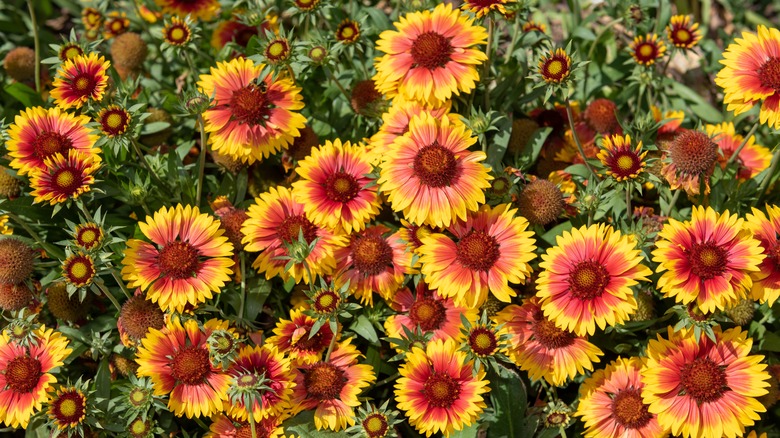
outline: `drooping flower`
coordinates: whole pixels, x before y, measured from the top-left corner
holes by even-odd
[[[676,332],[670,325],[668,329],[668,339],[663,339],[659,333],[658,340],[650,340],[647,350],[642,371],[642,397],[650,413],[656,415],[659,425],[676,436],[691,438],[703,437],[710,438],[721,437],[732,438],[743,435],[746,426],[750,426],[760,419],[759,413],[767,410],[756,398],[767,393],[769,374],[765,370],[767,365],[760,363],[765,357],[749,354],[754,340],[738,327],[722,331],[719,325],[714,327],[714,340],[706,336],[696,337],[693,328],[684,328]]]
[[[630,45],[631,55],[638,64],[645,66],[650,66],[654,64],[656,60],[660,59],[664,54],[666,50],[665,42],[659,39],[657,34],[649,34],[642,36],[636,36]]]
[[[673,46],[684,49],[690,49],[697,45],[702,36],[698,23],[693,23],[690,15],[675,15],[671,17],[669,25],[666,27],[667,35]]]
[[[89,154],[83,154],[73,149],[69,149],[66,156],[58,152],[44,160],[45,169],[37,169],[31,172],[31,188],[33,189],[34,203],[48,202],[52,205],[65,202],[71,199],[76,199],[84,193],[90,191],[91,185],[95,182],[94,174],[101,166],[100,156]]]
[[[474,374],[472,364],[466,360],[466,353],[457,350],[457,345],[452,341],[437,340],[427,344],[426,349],[414,348],[406,355],[406,361],[399,369],[400,376],[395,385],[395,394],[399,409],[405,413],[410,423],[420,432],[428,436],[441,431],[444,436],[449,436],[453,431],[460,430],[476,421],[486,407],[484,397],[489,391],[484,368]]]
[[[636,311],[637,305],[631,287],[646,279],[652,272],[642,263],[643,258],[634,238],[603,224],[566,231],[557,237],[555,246],[546,251],[539,266],[543,269],[537,281],[537,295],[540,299],[545,316],[555,322],[558,327],[571,331],[578,335],[594,334],[597,325],[601,329],[623,323]]]
[[[139,365],[137,375],[150,377],[153,382],[155,395],[169,395],[168,407],[176,416],[199,417],[207,417],[224,410],[227,390],[232,379],[220,369],[215,367],[210,360],[207,339],[214,330],[227,330],[228,322],[211,319],[201,329],[195,319],[186,320],[182,323],[178,317],[173,317],[162,330],[150,329],[138,350],[136,360]]]
[[[678,303],[687,304],[694,302],[702,312],[707,313],[732,307],[741,299],[747,297],[753,286],[752,274],[759,271],[759,266],[765,258],[760,242],[751,236],[751,232],[744,228],[744,221],[735,214],[729,214],[728,210],[721,214],[710,207],[693,207],[691,221],[681,222],[670,218],[660,233],[653,255],[653,261],[658,262],[657,272],[663,272],[657,283],[659,290],[667,297],[673,297]]]
[[[571,59],[564,49],[559,48],[549,52],[540,58],[538,65],[539,73],[544,81],[550,84],[558,84],[562,83],[568,78],[571,73],[572,65]]]
[[[645,158],[647,151],[642,152],[642,143],[640,140],[633,148],[630,136],[613,135],[604,137],[601,150],[597,156],[606,169],[606,173],[618,181],[624,181],[637,178],[644,170],[646,165]]]
[[[486,44],[487,32],[482,26],[473,26],[473,20],[449,4],[441,3],[432,11],[426,10],[407,14],[394,24],[397,30],[388,30],[381,33],[376,45],[377,50],[385,53],[375,64],[377,73],[373,78],[380,92],[391,97],[397,94],[407,99],[425,103],[443,102],[462,92],[469,93],[475,88],[479,76],[475,67],[487,59],[486,54],[472,46]]]
[[[456,238],[457,242],[444,234],[435,233],[423,238],[420,253],[421,271],[425,276],[425,281],[443,297],[453,297],[456,303],[470,307],[478,307],[486,301],[489,292],[501,301],[508,302],[517,294],[508,283],[522,283],[530,276],[531,268],[529,262],[535,258],[535,246],[532,232],[527,230],[528,222],[524,218],[515,215],[516,209],[509,209],[508,204],[502,204],[494,208],[485,205],[478,212],[470,214],[465,221],[457,221],[447,229]]]
[[[155,0],[156,4],[163,9],[163,13],[173,15],[182,18],[189,16],[198,19],[208,21],[215,17],[220,5],[218,0]]]
[[[274,336],[268,338],[266,343],[275,346],[281,352],[285,354],[292,360],[294,365],[306,365],[318,362],[329,345],[334,335],[329,324],[323,325],[313,336],[311,335],[315,320],[299,310],[293,309],[290,313],[290,320],[280,318],[273,332]]]
[[[580,388],[579,406],[574,416],[581,416],[586,429],[584,436],[588,438],[665,438],[669,432],[659,425],[656,416],[648,411],[648,406],[643,402],[641,392],[644,386],[640,373],[643,364],[639,358],[618,358],[603,369],[597,370],[592,376],[585,380]]]
[[[411,119],[408,134],[397,138],[385,155],[378,182],[388,198],[394,211],[403,211],[405,218],[416,225],[428,224],[436,226],[448,226],[458,219],[465,220],[468,211],[476,211],[485,200],[483,189],[490,188],[488,168],[481,163],[486,157],[484,152],[467,150],[477,139],[462,125],[453,123],[446,117],[439,120],[428,114],[423,113]]]
[[[753,272],[752,298],[761,302],[767,302],[770,308],[780,296],[780,206],[767,205],[767,215],[753,207],[752,214],[746,214],[746,227],[753,233],[753,237],[758,240],[766,258],[762,261],[757,272]]]
[[[221,291],[231,274],[233,248],[225,236],[219,221],[195,207],[178,205],[170,208],[163,207],[138,225],[141,231],[151,242],[129,238],[123,261],[122,276],[131,288],[138,287],[147,292],[147,298],[158,303],[162,310],[183,312],[185,305],[196,306]]]
[[[236,381],[235,385],[239,387],[257,383],[261,383],[268,388],[259,392],[250,408],[242,401],[230,404],[228,412],[232,418],[246,422],[251,412],[255,422],[260,422],[263,418],[280,416],[289,405],[295,383],[295,374],[291,371],[289,359],[284,357],[275,346],[267,344],[261,347],[244,346],[240,350],[228,372]]]
[[[91,134],[91,130],[87,126],[90,120],[87,116],[76,116],[62,111],[56,107],[47,109],[40,107],[33,107],[22,111],[8,128],[9,141],[7,143],[8,152],[11,157],[10,167],[17,170],[21,176],[31,173],[35,169],[46,169],[45,160],[59,153],[66,157],[72,149],[87,155],[97,155],[101,150],[93,147],[99,136]]]
[[[327,141],[323,146],[313,149],[308,157],[297,163],[296,172],[301,179],[293,183],[293,199],[304,207],[306,217],[316,225],[333,230],[343,229],[347,234],[364,229],[367,222],[374,218],[379,212],[380,201],[374,180],[368,176],[373,170],[365,147],[344,143],[337,139],[333,142]]]
[[[75,108],[80,108],[89,101],[99,102],[103,98],[108,82],[107,71],[111,63],[103,57],[94,52],[87,55],[82,55],[63,62],[54,81],[51,94],[57,106],[64,109]]]
[[[205,129],[209,134],[209,142],[215,151],[249,163],[264,159],[288,147],[299,134],[306,122],[305,117],[296,111],[304,107],[300,87],[296,87],[292,80],[282,77],[274,79],[269,75],[260,78],[264,65],[257,65],[249,59],[237,58],[230,61],[217,63],[217,67],[212,67],[209,74],[201,75],[198,86],[205,95],[213,97],[212,107],[204,113]]]
[[[751,136],[745,143],[738,156],[732,160],[738,166],[737,177],[743,180],[747,180],[754,177],[761,172],[769,167],[772,157],[771,151],[766,147],[756,144],[755,136]],[[705,125],[706,132],[718,146],[721,152],[718,156],[718,160],[721,167],[725,169],[727,163],[732,157],[738,148],[745,140],[742,135],[736,134],[733,122],[726,122],[715,125]]]

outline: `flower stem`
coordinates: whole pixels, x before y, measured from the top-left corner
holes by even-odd
[[[197,190],[196,197],[196,205],[200,206],[204,181],[205,163],[207,148],[207,141],[204,122],[202,115],[198,115],[198,120],[200,131],[200,141],[201,143],[199,159],[198,170]]]
[[[27,3],[29,11],[34,42],[34,55],[35,63],[34,67],[35,81],[35,88],[37,93],[41,93],[40,68],[40,44],[37,21],[34,6],[32,0],[27,0]]]
[[[253,411],[249,410],[248,414],[251,432],[251,437],[253,438],[257,438],[256,428]]]
[[[776,170],[780,161],[780,148],[776,147],[767,175],[761,183],[758,190],[758,195],[756,199],[755,204],[757,205],[759,200],[763,196],[767,189],[769,185],[770,181]]]
[[[400,376],[400,373],[396,372],[396,373],[376,383],[374,387],[378,387],[386,384],[391,382],[396,379]]]
[[[323,65],[323,68],[325,72],[329,79],[330,80],[334,83],[344,96],[349,104],[351,102],[351,98],[349,94],[346,90],[340,83],[332,72],[327,67]],[[351,104],[350,107],[351,109]]]
[[[674,193],[671,200],[669,202],[665,211],[662,211],[662,216],[670,217],[669,216],[680,195],[681,190],[679,189],[674,192]]]
[[[516,18],[515,21],[512,32],[512,37],[504,55],[504,64],[508,64],[512,56],[513,51],[518,39],[520,32],[520,20]]]
[[[566,110],[569,121],[570,128],[572,132],[572,136],[585,165],[591,174],[595,176],[598,180],[599,177],[590,164],[587,160],[584,150],[576,131],[574,124],[574,119],[572,110],[570,102],[568,98],[566,100]]]
[[[333,350],[335,346],[339,331],[339,327],[337,323],[337,332],[333,334],[332,338],[325,356],[324,362],[328,362],[328,361]]]
[[[757,129],[760,123],[759,121],[756,121],[747,135],[743,139],[743,140],[736,150],[732,154],[726,162],[726,166],[732,164],[738,157],[742,150],[746,145]]]
[[[633,218],[633,213],[631,208],[632,206],[632,186],[631,184],[627,184],[625,192],[625,199],[627,208],[626,213],[626,214],[629,218]]]
[[[121,278],[118,274],[116,270],[112,265],[110,268],[110,272],[112,276],[122,290],[125,296],[129,299],[133,296],[132,295],[127,288]]]
[[[241,288],[241,294],[239,312],[238,314],[239,320],[243,320],[244,316],[244,312],[246,296],[246,283],[245,260],[245,252],[241,251],[239,255],[240,262]]]
[[[490,101],[490,80],[489,80],[491,64],[491,57],[492,53],[494,32],[495,24],[493,19],[489,15],[488,20],[488,36],[486,48],[486,53],[487,59],[485,60],[483,74],[483,81],[485,85],[484,96],[484,110],[485,112],[489,111]]]
[[[116,299],[111,292],[107,289],[101,279],[97,281],[95,281],[95,283],[101,291],[112,303],[117,310],[117,311],[121,312],[121,307]]]
[[[136,154],[139,160],[150,174],[157,184],[168,192],[168,186],[166,185],[152,168],[141,151],[136,139],[132,139],[131,143]]]

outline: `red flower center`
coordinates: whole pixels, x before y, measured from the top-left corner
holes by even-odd
[[[533,337],[543,346],[548,349],[557,349],[571,345],[575,339],[575,335],[570,332],[560,329],[551,321],[545,318],[540,309],[535,316],[535,321],[532,327]]]
[[[75,238],[77,245],[78,245],[86,249],[92,249],[98,245],[102,239],[102,231],[99,227],[91,226],[86,226],[77,229],[77,233]]]
[[[324,334],[326,331],[330,334],[330,330],[325,324],[315,335],[310,337],[311,325],[304,327],[305,331],[301,337],[296,341],[291,345],[298,350],[315,351],[324,350],[324,342],[330,342],[330,338],[324,339]]]
[[[607,161],[611,172],[618,178],[630,178],[639,173],[642,168],[642,163],[640,159],[633,151],[627,150],[622,150],[614,153]]]
[[[303,215],[288,216],[283,220],[277,231],[278,236],[283,242],[288,244],[299,241],[298,240],[302,232],[303,237],[307,244],[310,243],[317,238],[317,227],[313,224]]]
[[[95,273],[95,267],[93,261],[87,256],[81,255],[66,261],[64,269],[64,275],[69,282],[77,286],[82,286],[91,280]]]
[[[211,368],[208,351],[193,345],[182,348],[176,355],[173,360],[171,367],[171,374],[177,380],[189,385],[195,385],[203,383],[204,379],[209,375]]]
[[[431,70],[445,66],[451,59],[451,55],[454,51],[449,38],[435,31],[428,31],[419,35],[412,44],[411,53],[413,61],[414,67],[422,67]]]
[[[165,31],[165,39],[169,44],[178,45],[184,44],[188,40],[190,36],[190,31],[188,27],[183,25],[178,24],[174,24],[169,28]]]
[[[728,253],[726,249],[711,242],[704,243],[694,243],[689,253],[689,259],[692,272],[703,280],[707,280],[720,275],[726,270]]]
[[[322,314],[326,314],[335,311],[338,306],[340,302],[340,298],[338,294],[337,294],[331,290],[324,290],[317,294],[314,298],[313,302],[313,306],[315,311]]]
[[[569,274],[568,282],[570,286],[571,293],[577,298],[583,300],[588,300],[600,297],[603,293],[610,280],[610,275],[604,266],[595,261],[588,260],[579,262]]]
[[[158,257],[159,266],[165,276],[179,280],[193,277],[196,274],[199,267],[199,253],[197,249],[187,242],[176,241],[167,243],[160,251]]]
[[[494,332],[486,327],[477,327],[470,330],[468,341],[471,350],[479,356],[488,356],[493,354],[497,350],[498,344],[497,338]]]
[[[672,40],[675,45],[684,45],[688,43],[691,39],[691,33],[686,29],[680,28],[672,32]]]
[[[361,422],[364,431],[369,438],[380,438],[386,436],[389,428],[387,417],[383,414],[379,412],[374,412],[366,416],[367,417]]]
[[[648,411],[648,407],[643,403],[641,395],[638,389],[631,388],[622,390],[615,395],[612,401],[612,412],[615,419],[622,425],[627,428],[634,429],[639,429],[643,427],[652,419],[652,415]]]
[[[96,86],[97,82],[94,76],[90,74],[86,73],[82,73],[72,78],[72,84],[73,90],[77,96],[82,97],[88,96],[92,94]]]
[[[431,187],[437,188],[449,186],[456,180],[459,174],[456,158],[453,152],[442,146],[436,141],[432,144],[424,147],[419,150],[414,160],[413,167],[414,173],[420,180],[424,184]]]
[[[680,383],[685,393],[695,399],[699,404],[708,402],[712,402],[720,398],[727,389],[728,391],[725,367],[720,366],[707,357],[703,357],[695,360],[683,366],[680,375]]]
[[[387,267],[393,266],[393,253],[392,249],[385,239],[380,236],[365,236],[356,240],[352,246],[352,257],[355,268],[361,273],[370,276],[381,274]]]
[[[112,109],[101,114],[100,118],[101,130],[109,135],[119,135],[125,132],[129,120],[129,116],[123,109]]]
[[[439,408],[449,408],[457,401],[461,390],[461,384],[449,375],[445,373],[440,373],[433,371],[424,384],[423,393],[427,399],[429,406]]]
[[[498,259],[500,255],[500,246],[494,237],[480,230],[472,230],[457,243],[456,255],[459,262],[467,268],[476,271],[488,271]]]
[[[336,202],[347,203],[356,197],[360,190],[360,186],[356,178],[352,175],[342,171],[338,171],[328,176],[325,183],[325,188],[326,196],[331,200]]]
[[[540,70],[543,79],[549,82],[560,82],[568,76],[569,72],[569,60],[559,55],[554,55],[544,61]]]
[[[84,183],[83,175],[76,169],[72,167],[62,167],[64,168],[57,169],[52,176],[52,181],[56,189],[57,194],[69,196],[75,193]]]
[[[28,356],[19,356],[11,360],[6,367],[5,372],[5,379],[8,386],[14,391],[18,393],[27,393],[36,388],[43,373],[40,361]]]
[[[758,69],[757,74],[762,86],[766,88],[771,88],[780,93],[780,57],[776,57],[772,56]]]
[[[307,392],[309,396],[319,400],[330,400],[338,398],[347,381],[344,371],[331,364],[323,362],[318,362],[312,366],[309,370],[305,371],[304,382]]]
[[[51,412],[55,418],[55,422],[59,425],[64,426],[79,424],[85,415],[86,401],[82,395],[75,391],[69,391],[60,395],[51,405]]]
[[[657,51],[656,46],[652,43],[647,42],[638,45],[635,51],[637,58],[641,61],[645,61],[645,62],[653,60],[657,57]]]
[[[270,119],[271,113],[271,103],[265,91],[265,83],[263,82],[261,87],[251,84],[234,91],[229,104],[233,118],[242,124],[247,124],[252,126],[263,125]]]
[[[68,137],[64,136],[57,132],[49,131],[42,131],[33,141],[33,152],[36,158],[43,160],[57,153],[66,154],[68,150],[72,148],[72,142]]]
[[[425,298],[423,299],[418,299],[412,306],[409,311],[409,316],[415,326],[419,325],[423,331],[433,331],[439,329],[442,325],[446,318],[446,310],[441,301],[431,298]]]

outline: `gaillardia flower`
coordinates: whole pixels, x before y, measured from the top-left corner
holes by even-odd
[[[353,20],[347,18],[342,21],[337,27],[335,32],[335,36],[336,40],[344,44],[352,44],[357,41],[361,33],[360,30],[359,23]]]
[[[648,151],[642,152],[642,141],[638,142],[635,147],[632,147],[631,139],[629,135],[608,135],[603,138],[602,148],[597,156],[606,169],[607,175],[611,176],[618,181],[624,181],[637,178],[646,167],[645,157]]]
[[[40,107],[26,108],[18,115],[8,129],[9,140],[7,144],[8,152],[11,157],[10,167],[17,170],[20,175],[30,174],[34,169],[46,169],[45,160],[58,153],[67,156],[70,149],[86,154],[97,155],[101,150],[93,147],[99,136],[91,134],[91,130],[87,126],[90,121],[88,116],[76,116],[62,111],[56,107],[47,109]]]
[[[691,16],[687,15],[676,15],[671,17],[669,25],[666,28],[668,38],[674,47],[685,49],[690,49],[697,45],[702,37],[701,31],[699,29],[699,24],[692,22]]]
[[[441,3],[432,11],[426,10],[407,14],[394,24],[397,30],[388,30],[381,33],[376,45],[376,50],[387,53],[375,62],[377,73],[373,78],[379,92],[392,97],[398,94],[409,100],[415,100],[421,103],[443,102],[462,92],[469,93],[474,89],[479,78],[475,66],[488,59],[482,51],[470,47],[487,43],[487,32],[482,26],[473,26],[473,21],[449,4]]]
[[[155,0],[155,3],[162,8],[163,13],[173,15],[182,18],[189,16],[194,18],[208,21],[215,17],[220,5],[218,0]]]
[[[603,369],[597,370],[592,376],[585,380],[580,388],[579,406],[574,416],[581,416],[586,429],[584,438],[665,438],[669,432],[660,426],[655,415],[649,412],[648,405],[644,404],[641,393],[644,386],[640,373],[642,362],[637,358],[618,358]]]
[[[304,107],[299,88],[289,79],[280,77],[273,80],[270,75],[260,78],[264,65],[256,65],[253,61],[243,58],[237,58],[230,61],[218,63],[216,68],[212,67],[209,74],[201,75],[198,86],[205,95],[213,97],[212,107],[203,114],[206,131],[210,133],[209,141],[215,151],[249,163],[264,159],[282,149],[287,148],[300,133],[306,122],[305,117],[296,111]]]
[[[111,138],[123,135],[127,132],[131,119],[130,113],[118,105],[111,105],[100,110],[97,115],[96,120],[100,126],[100,131],[105,135]]]
[[[325,228],[314,225],[306,216],[304,204],[294,202],[290,189],[281,186],[273,187],[267,192],[260,195],[248,209],[248,218],[242,225],[244,249],[251,252],[262,251],[251,265],[260,272],[264,272],[267,279],[279,275],[284,280],[294,278],[296,283],[302,280],[307,284],[320,275],[330,275],[336,267],[336,261],[333,256],[334,250],[346,244],[346,238],[335,234]],[[304,243],[298,240],[302,236]],[[292,266],[286,266],[292,261]]]
[[[435,226],[448,226],[457,219],[465,220],[468,211],[476,211],[485,200],[483,189],[490,188],[488,168],[480,162],[486,159],[485,152],[468,150],[476,141],[471,132],[462,125],[453,123],[446,116],[439,121],[429,114],[423,113],[410,120],[408,134],[397,138],[385,156],[378,182],[388,198],[394,211],[402,211],[406,219],[417,225],[428,224]]]
[[[98,247],[102,244],[105,234],[102,228],[93,222],[90,222],[77,225],[74,234],[74,242],[77,246],[86,250],[90,251]]]
[[[347,340],[338,344],[327,361],[321,361],[301,367],[296,379],[296,385],[292,403],[296,411],[315,409],[314,420],[317,429],[327,429],[338,431],[355,424],[354,415],[354,408],[362,404],[358,398],[362,391],[373,383],[376,379],[372,366],[367,364],[358,364],[358,358],[363,355]]]
[[[738,327],[723,331],[719,325],[714,327],[714,340],[706,336],[695,336],[693,328],[684,328],[676,332],[670,325],[668,329],[668,340],[658,335],[658,340],[650,340],[647,350],[642,371],[642,397],[650,413],[656,415],[659,425],[674,435],[687,438],[710,437],[734,438],[743,434],[746,426],[751,426],[766,409],[756,398],[766,394],[770,375],[765,371],[766,365],[760,363],[765,357],[750,354],[753,339]]]
[[[208,214],[200,213],[199,208],[180,204],[173,208],[163,207],[138,225],[141,231],[151,242],[129,238],[123,261],[122,276],[131,288],[138,287],[147,292],[147,298],[156,303],[164,310],[182,312],[186,304],[196,306],[220,291],[230,279],[233,249],[220,226],[220,222]]]
[[[26,428],[30,418],[34,413],[40,410],[43,402],[47,401],[56,379],[50,372],[64,364],[63,360],[71,353],[71,349],[67,348],[68,340],[58,332],[42,326],[35,331],[33,340],[27,345],[20,344],[13,340],[7,331],[0,332],[0,418],[5,425],[14,428]]]
[[[460,123],[459,117],[448,115],[449,111],[449,105],[434,108],[430,108],[415,101],[408,101],[402,98],[398,97],[393,102],[389,109],[382,116],[383,123],[378,132],[371,137],[370,142],[371,152],[377,161],[381,161],[386,153],[390,151],[395,140],[407,132],[412,118],[424,112],[431,114],[433,118],[440,119],[446,116],[451,118],[450,122]]]
[[[66,156],[58,152],[44,160],[45,169],[36,169],[31,174],[31,188],[33,189],[34,203],[47,202],[53,205],[77,198],[84,193],[89,191],[91,186],[95,182],[94,174],[100,167],[101,161],[99,156],[91,154],[84,154],[70,148]]]
[[[183,325],[178,317],[173,317],[162,330],[151,328],[138,349],[136,361],[139,365],[137,372],[139,376],[146,376],[152,379],[155,395],[169,395],[168,407],[176,416],[199,417],[208,417],[216,413],[222,412],[231,378],[221,370],[215,367],[210,360],[207,339],[214,330],[226,330],[229,323],[211,319],[201,329],[195,319],[186,320]]]
[[[558,327],[571,331],[578,335],[594,334],[597,324],[600,329],[625,322],[636,310],[637,304],[631,287],[645,280],[652,272],[642,263],[643,258],[634,238],[603,224],[566,231],[557,237],[555,246],[546,251],[539,266],[543,269],[537,281],[537,293],[545,316],[555,322]]]
[[[64,387],[59,389],[49,402],[48,415],[52,422],[59,430],[68,429],[74,429],[81,425],[85,418],[87,413],[87,399],[81,390],[75,387]]]
[[[668,163],[664,163],[661,173],[669,183],[672,190],[680,188],[690,195],[698,195],[702,187],[705,194],[710,192],[709,180],[718,158],[718,147],[706,133],[700,131],[687,129],[677,133],[668,148]]]
[[[448,229],[458,242],[444,234],[434,233],[421,239],[423,244],[419,249],[421,269],[429,286],[444,297],[453,297],[456,303],[469,307],[479,307],[487,300],[489,292],[501,301],[508,302],[517,294],[508,283],[523,283],[531,274],[530,261],[534,259],[536,246],[526,219],[516,215],[517,209],[509,209],[509,204],[502,204],[493,208],[485,204],[479,211],[469,214],[466,220],[453,223]]]
[[[78,56],[64,62],[58,70],[58,74],[53,83],[51,94],[57,106],[64,109],[75,108],[80,108],[89,101],[99,102],[102,98],[108,83],[107,71],[111,63],[96,53]]]
[[[163,38],[165,42],[173,46],[184,46],[190,39],[192,35],[192,30],[186,21],[174,16],[170,20],[164,27],[162,31],[163,33]]]
[[[514,3],[515,0],[465,0],[461,7],[463,10],[473,12],[477,18],[481,18],[493,11],[503,14],[507,13],[505,6],[508,3]]]
[[[565,81],[571,73],[572,67],[572,63],[571,59],[564,49],[559,48],[541,57],[538,64],[539,73],[544,81],[549,84],[559,84]]]
[[[659,39],[657,34],[647,34],[649,35],[635,37],[629,47],[631,51],[631,55],[638,64],[645,66],[653,65],[655,61],[662,57],[666,50],[665,43]]]
[[[495,322],[504,324],[504,329],[513,336],[509,337],[510,347],[508,353],[513,362],[529,373],[529,377],[534,380],[544,379],[552,385],[561,386],[569,379],[593,369],[592,363],[598,362],[603,353],[598,347],[588,342],[586,338],[560,328],[543,314],[538,297],[531,297],[523,302],[523,306],[513,305],[507,306],[495,316]]]
[[[248,422],[236,421],[225,415],[221,414],[213,415],[209,431],[205,433],[204,438],[248,438],[252,436],[252,427]],[[285,417],[267,417],[261,421],[254,423],[256,438],[276,438],[285,437],[281,424]]]
[[[725,169],[727,163],[732,157],[741,144],[745,143],[738,156],[732,160],[738,166],[737,177],[743,180],[752,178],[769,167],[772,157],[771,151],[766,147],[756,144],[755,136],[751,136],[746,141],[742,135],[736,134],[733,122],[725,122],[715,125],[705,125],[706,132],[718,146],[722,154],[718,154],[718,160],[721,167]]]
[[[724,102],[729,110],[738,115],[750,110],[754,105],[761,103],[759,117],[761,124],[767,124],[774,130],[780,129],[780,30],[759,25],[756,33],[746,32],[726,49],[720,62],[725,67],[716,75],[715,83],[724,89]]]
[[[71,255],[62,263],[62,275],[68,283],[78,288],[85,287],[90,285],[96,273],[96,267],[93,259],[90,255],[79,252]]]
[[[753,237],[759,241],[764,254],[766,258],[761,262],[758,272],[753,272],[752,298],[761,302],[767,302],[770,308],[780,296],[780,206],[767,205],[767,215],[753,207],[752,214],[746,214],[746,227],[753,233]]]
[[[255,398],[252,406],[248,406],[242,401],[230,404],[228,411],[231,417],[244,421],[248,421],[248,416],[252,414],[254,421],[259,422],[264,418],[271,416],[279,416],[288,407],[295,382],[295,376],[290,367],[290,360],[286,358],[272,345],[265,345],[261,347],[243,346],[235,358],[228,372],[236,381],[235,385],[239,387],[261,383],[269,389],[260,391]]]
[[[360,231],[365,228],[365,224],[378,214],[380,202],[374,180],[367,176],[373,169],[364,147],[337,140],[333,142],[327,141],[323,146],[313,149],[308,157],[297,163],[296,172],[301,179],[293,183],[293,198],[304,207],[307,217],[316,225],[336,231],[342,229],[348,234],[353,231]]]
[[[680,222],[671,218],[659,233],[656,248],[652,253],[654,261],[659,263],[657,272],[663,272],[657,283],[659,290],[667,297],[673,297],[678,302],[684,304],[695,302],[701,311],[707,313],[732,307],[740,300],[747,297],[753,286],[752,274],[757,273],[765,256],[758,240],[752,237],[750,231],[744,228],[744,220],[726,210],[722,215],[712,208],[693,207],[691,221]]]
[[[329,324],[324,324],[313,336],[311,335],[315,320],[299,310],[292,309],[290,313],[290,320],[280,318],[273,331],[274,335],[268,338],[266,343],[277,347],[279,351],[285,354],[292,360],[294,365],[312,364],[321,360],[322,355],[328,347],[334,335]]]
[[[406,361],[399,369],[400,376],[395,385],[395,394],[399,409],[405,413],[411,425],[428,437],[440,431],[446,436],[475,422],[486,407],[483,395],[490,391],[484,368],[473,374],[473,364],[466,360],[466,353],[458,350],[454,341],[437,340],[428,343],[425,350],[415,347],[406,356]]]

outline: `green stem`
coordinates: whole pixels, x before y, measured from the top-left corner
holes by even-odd
[[[726,167],[727,166],[734,162],[738,157],[742,150],[746,145],[751,137],[752,137],[759,126],[760,122],[756,121],[747,135],[744,137],[742,142],[729,158],[726,163]]]
[[[328,79],[332,81],[342,93],[346,99],[349,104],[351,102],[351,98],[349,94],[346,90],[340,83],[335,76],[335,74],[330,71],[327,67],[323,65],[323,69],[328,77]],[[350,106],[351,109],[351,103]]]
[[[633,213],[631,208],[632,200],[632,183],[631,185],[630,183],[626,185],[626,189],[625,192],[627,209],[626,213],[629,218],[629,219],[633,221]]]
[[[253,412],[249,411],[249,414],[248,414],[251,432],[251,437],[253,438],[257,438],[256,427]]]
[[[388,383],[396,379],[400,376],[400,373],[396,372],[396,373],[376,383],[374,387],[379,387]]]
[[[672,57],[674,53],[674,48],[668,55],[667,59],[661,73],[661,77],[664,77],[670,64]]]
[[[595,176],[598,180],[599,179],[598,175],[591,166],[587,159],[582,145],[576,131],[574,124],[574,118],[572,110],[569,99],[567,97],[566,102],[566,108],[567,114],[569,121],[570,128],[572,132],[572,136],[585,165],[591,174]]]
[[[337,332],[332,334],[333,335],[326,353],[325,357],[324,362],[328,362],[328,361],[333,350],[335,346],[337,337],[338,337],[338,323],[337,325]]]
[[[239,311],[238,315],[240,320],[243,320],[244,316],[244,312],[246,296],[246,282],[245,259],[245,252],[241,251],[239,254],[241,273],[240,271],[241,279],[241,295]]]
[[[518,39],[520,32],[520,20],[516,17],[512,32],[512,37],[504,55],[504,64],[508,64],[512,56],[513,51]]]
[[[193,418],[196,423],[204,430],[208,431],[209,429],[209,427],[197,416]]]
[[[32,0],[27,0],[27,3],[29,11],[34,42],[34,55],[35,63],[34,68],[36,93],[41,93],[40,68],[40,42],[39,38],[37,21],[34,6]]]
[[[662,216],[670,217],[669,216],[680,195],[681,191],[682,190],[678,189],[674,193],[671,200],[669,202],[665,211],[662,211]]]
[[[141,151],[140,147],[135,139],[131,139],[131,143],[136,154],[139,160],[143,165],[158,185],[167,192],[168,187],[161,179],[153,169],[146,159],[146,157]]]
[[[486,48],[486,53],[487,59],[485,60],[483,74],[483,81],[485,85],[484,96],[484,111],[488,113],[490,104],[490,80],[489,80],[491,65],[491,59],[495,24],[493,19],[489,15],[488,22],[488,36]]]
[[[87,221],[92,222],[94,223],[95,221],[91,213],[86,207],[85,203],[83,202],[82,198],[78,198],[76,202],[79,208],[84,215]]]
[[[202,115],[198,115],[198,120],[200,132],[200,137],[201,145],[198,166],[198,178],[197,182],[196,205],[200,206],[204,181],[205,163],[207,148],[207,140],[204,121]]]
[[[116,299],[113,295],[105,286],[102,281],[103,280],[97,280],[99,281],[95,281],[95,283],[101,291],[112,303],[117,310],[117,311],[121,312],[121,307]]]
[[[123,292],[125,296],[129,299],[133,296],[132,295],[127,288],[119,275],[116,270],[115,267],[111,266],[110,268],[110,272],[112,276]]]
[[[755,205],[757,205],[759,200],[763,196],[767,189],[771,179],[775,172],[777,168],[780,161],[780,148],[776,147],[768,172],[766,176],[759,187],[758,191],[758,195],[756,199]]]
[[[47,243],[23,220],[15,214],[7,211],[3,214],[5,214],[13,221],[20,225],[30,236],[40,246],[48,253],[52,255],[61,260],[65,260],[65,254],[57,247]]]

